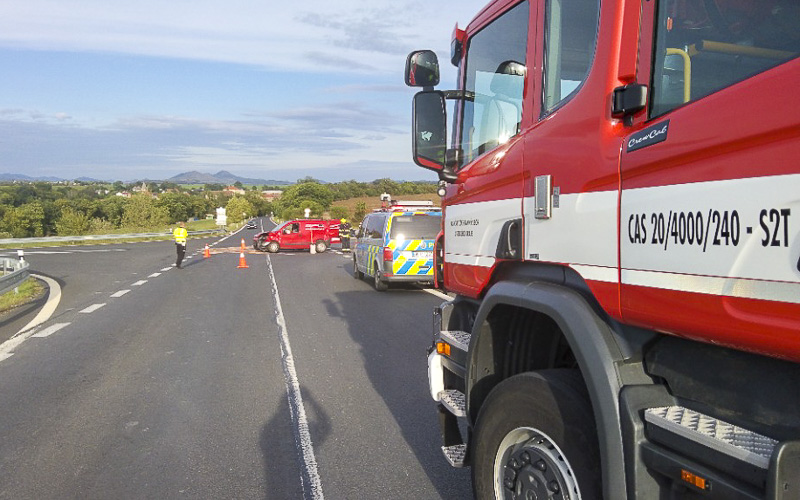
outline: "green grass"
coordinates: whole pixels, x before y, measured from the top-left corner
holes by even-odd
[[[45,294],[45,288],[37,279],[30,278],[18,286],[16,291],[13,289],[0,296],[0,313],[2,313],[35,300]]]

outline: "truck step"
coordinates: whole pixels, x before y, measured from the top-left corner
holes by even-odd
[[[440,332],[440,337],[452,346],[465,352],[468,350],[471,337],[471,333],[457,330],[444,330]]]
[[[463,468],[466,463],[466,452],[467,448],[466,444],[451,445],[453,446],[442,447],[443,454],[452,467]]]
[[[457,417],[466,417],[466,402],[465,395],[461,392],[457,390],[445,390],[439,393],[440,401],[445,408]]]
[[[767,471],[774,448],[779,442],[770,438],[689,409],[679,406],[670,406],[649,409],[645,410],[645,421],[669,433],[677,435],[694,442],[705,446],[725,455],[732,457]]]

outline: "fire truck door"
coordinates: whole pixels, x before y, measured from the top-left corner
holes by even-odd
[[[665,1],[660,12],[652,1],[645,6],[657,20],[642,26],[657,26],[652,38],[656,50],[645,50],[639,75],[651,86],[648,112],[625,139],[621,154],[620,234],[622,316],[635,323],[666,325],[670,329],[703,335],[702,324],[724,324],[746,336],[764,335],[766,324],[777,339],[779,332],[796,337],[800,324],[797,313],[800,302],[800,271],[797,267],[800,250],[800,144],[796,132],[800,127],[800,105],[795,97],[800,80],[800,60],[790,58],[800,52],[800,40],[763,38],[764,47],[735,44],[731,34],[722,29],[703,31],[721,39],[696,42],[697,29],[680,31],[692,21],[668,17],[675,15]]]

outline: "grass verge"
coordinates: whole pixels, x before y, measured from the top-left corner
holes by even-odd
[[[45,294],[46,290],[45,286],[37,279],[30,277],[16,288],[16,291],[12,289],[4,294],[0,295],[0,314],[8,311],[12,309],[31,302],[41,297]]]

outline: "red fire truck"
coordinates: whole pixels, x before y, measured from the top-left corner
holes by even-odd
[[[464,30],[455,27],[450,60],[458,69],[457,90],[438,91],[439,61],[433,51],[415,51],[406,60],[406,83],[423,89],[413,98],[414,161],[439,174],[444,228],[437,240],[436,267],[441,285],[457,296],[434,311],[434,339],[428,359],[431,395],[438,403],[445,455],[453,466],[470,466],[477,498],[653,498],[800,498],[800,58],[800,4],[793,0],[496,0],[487,5]]]

